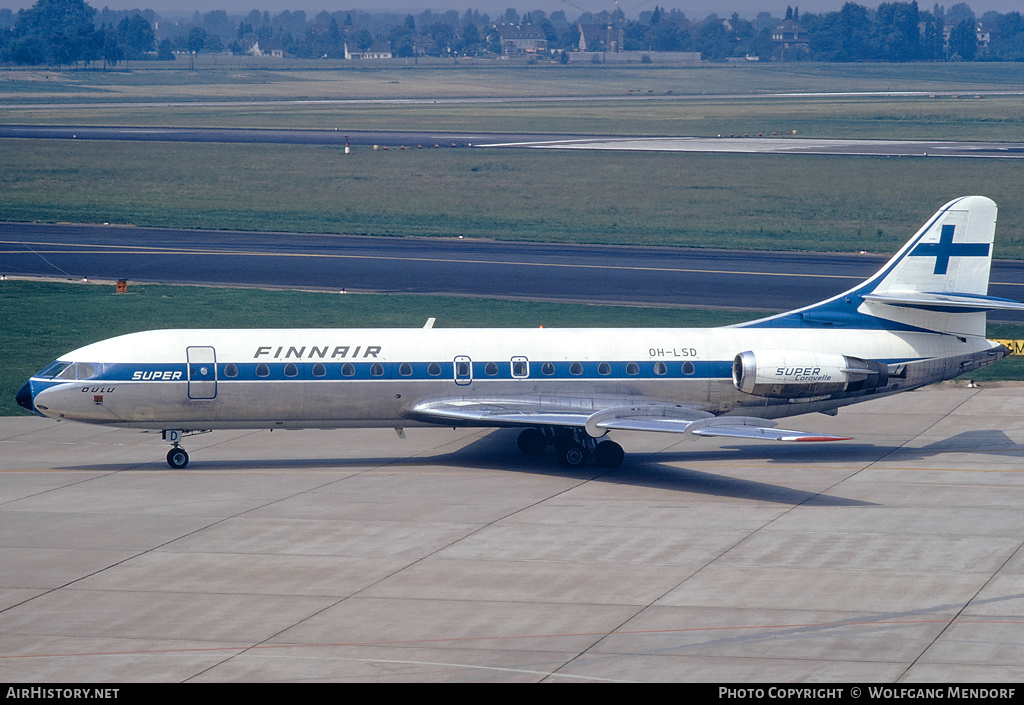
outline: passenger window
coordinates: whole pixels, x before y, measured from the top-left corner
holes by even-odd
[[[286,377],[292,378],[297,376],[299,371],[297,367],[294,363],[288,363],[284,369],[284,373]]]
[[[661,361],[657,361],[654,366],[654,374],[661,376],[667,374],[667,365]]]
[[[405,362],[400,364],[399,371],[400,376],[411,376],[413,373],[413,369],[410,363]]]
[[[598,367],[598,373],[601,375],[606,376],[611,374],[611,365],[607,362],[601,362]]]
[[[512,358],[512,376],[518,378],[524,378],[529,376],[529,369],[528,360],[524,357],[517,357]]]
[[[489,376],[494,376],[498,374],[498,366],[492,361],[485,364],[485,374]]]
[[[629,375],[634,376],[639,374],[639,365],[635,362],[629,362],[626,367],[626,374]]]
[[[555,365],[551,362],[545,362],[542,367],[541,371],[543,375],[550,376],[555,374]]]
[[[570,374],[578,376],[583,374],[583,365],[579,362],[573,362],[570,366]]]
[[[265,363],[261,363],[257,365],[256,371],[256,375],[259,377],[264,378],[269,376],[270,372],[269,366]]]
[[[229,378],[233,378],[238,376],[238,370],[237,366],[233,363],[228,363],[224,369],[224,375]]]
[[[695,374],[696,369],[694,363],[688,361],[683,363],[682,370],[683,374],[688,376]]]
[[[372,363],[370,370],[370,375],[377,377],[383,376],[384,372],[383,366],[379,363]]]
[[[312,375],[316,377],[324,377],[327,371],[325,365],[319,362],[315,363],[312,369]]]
[[[350,363],[344,363],[341,370],[342,375],[346,377],[350,377],[355,375],[355,367]]]
[[[440,365],[435,362],[431,362],[428,367],[428,374],[431,376],[440,376],[442,373],[442,369]]]

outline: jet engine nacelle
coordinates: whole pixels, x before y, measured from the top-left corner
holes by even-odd
[[[884,363],[839,354],[784,350],[744,351],[735,357],[732,369],[733,383],[737,389],[748,394],[767,397],[795,398],[810,397],[865,390],[886,386],[888,379],[888,369]]]

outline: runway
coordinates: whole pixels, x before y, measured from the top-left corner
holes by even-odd
[[[714,152],[718,153],[905,157],[1024,158],[1024,142],[966,142],[903,140],[810,139],[774,136],[720,135],[716,137],[625,137],[605,138],[601,137],[543,140],[523,140],[515,142],[482,144],[478,146],[550,149],[572,149],[626,151],[688,152]]]
[[[409,293],[671,307],[714,307],[759,310],[790,310],[832,297],[875,273],[889,257],[877,255],[767,252],[678,248],[526,243],[450,238],[405,238],[183,230],[150,228],[0,223],[0,274],[220,285],[319,289],[358,292]],[[1024,300],[1024,261],[998,260],[993,262],[990,295]],[[1020,313],[994,312],[991,320],[1024,321]]]
[[[347,130],[343,127],[325,129],[181,128],[176,127],[0,125],[0,138],[40,139],[248,143],[371,146],[411,148],[524,148],[735,153],[911,157],[1024,158],[1024,143],[951,141],[817,139],[787,136],[735,135],[668,137],[491,133],[481,132],[365,131]]]
[[[188,439],[192,462],[184,472],[167,469],[160,436],[18,416],[0,422],[0,681],[24,683],[275,681],[565,682],[656,681],[743,683],[1016,683],[1024,676],[1024,514],[1024,422],[1019,421],[1021,386],[978,389],[948,384],[792,422],[802,429],[855,435],[856,441],[833,444],[789,444],[705,439],[686,443],[671,435],[621,436],[628,462],[617,470],[562,471],[552,457],[529,459],[514,452],[514,431],[409,429],[403,442],[391,431],[217,432]]]

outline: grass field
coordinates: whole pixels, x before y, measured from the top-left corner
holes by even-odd
[[[0,219],[12,221],[110,223],[190,228],[390,235],[460,235],[510,240],[641,244],[781,250],[894,252],[940,205],[959,195],[980,194],[994,198],[1001,207],[996,257],[1024,258],[1024,204],[1019,195],[1020,164],[1012,160],[948,159],[554,151],[442,149],[372,151],[366,148],[347,156],[339,148],[311,146],[7,140],[0,147]]]
[[[204,229],[240,229],[392,235],[456,235],[508,239],[777,249],[892,252],[940,205],[961,194],[992,196],[1001,207],[997,257],[1024,257],[1024,211],[1017,188],[1021,166],[1008,160],[843,158],[815,156],[520,152],[465,150],[358,150],[347,158],[335,147],[260,145],[27,141],[9,140],[0,145],[0,220],[105,222]],[[976,97],[987,91],[1017,90],[1024,81],[1024,64],[776,64],[698,67],[517,65],[478,61],[418,66],[398,60],[370,68],[343,63],[203,59],[197,71],[183,70],[184,64],[136,64],[131,72],[0,70],[0,120],[11,123],[178,125],[676,135],[751,134],[794,131],[800,136],[989,140],[1024,140],[1024,95]]]
[[[798,137],[998,140],[1024,140],[1024,95],[984,96],[986,91],[1015,90],[1024,82],[1024,66],[1017,64],[923,64],[889,65],[770,64],[743,66],[522,66],[477,61],[445,66],[390,65],[371,68],[312,62],[256,62],[243,60],[191,72],[174,65],[150,65],[130,71],[0,71],[0,118],[8,123],[276,127],[353,130],[457,130],[585,134],[698,135],[771,133],[797,130]]]

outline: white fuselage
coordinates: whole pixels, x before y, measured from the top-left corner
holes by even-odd
[[[440,423],[417,412],[416,406],[435,399],[511,398],[541,402],[549,398],[586,410],[641,403],[680,404],[712,414],[773,418],[826,410],[950,378],[998,360],[997,344],[982,338],[933,333],[878,330],[735,328],[706,329],[339,329],[157,330],[121,336],[84,347],[59,358],[70,365],[54,377],[41,373],[30,380],[36,410],[49,417],[145,429],[306,428],[397,426]],[[879,361],[891,371],[885,385],[870,390],[796,398],[751,395],[738,390],[731,375],[735,357],[744,351],[805,350]]]

